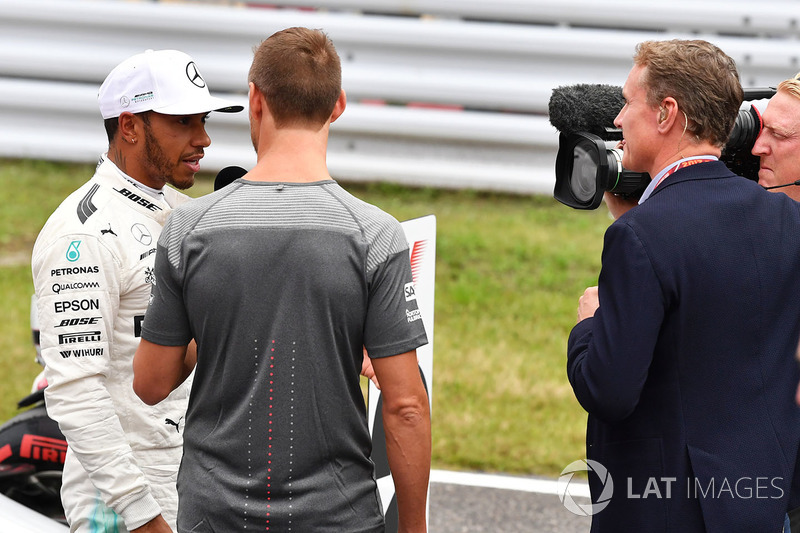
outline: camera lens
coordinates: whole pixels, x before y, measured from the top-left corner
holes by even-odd
[[[757,109],[751,105],[750,109],[744,110],[740,110],[729,138],[724,149],[728,151],[733,151],[740,148],[745,148],[749,153],[761,131],[761,119]]]
[[[573,154],[573,165],[570,177],[570,189],[576,199],[582,202],[588,202],[592,200],[596,192],[597,172],[599,164],[597,157],[597,151],[593,143],[582,139],[575,147]]]

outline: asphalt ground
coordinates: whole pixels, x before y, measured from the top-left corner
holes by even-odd
[[[573,514],[565,508],[556,492],[556,481],[548,479],[433,471],[431,475],[429,515],[429,533],[585,533],[589,531],[591,518]],[[67,533],[66,528],[0,495],[0,531],[20,533]],[[589,499],[582,495],[588,494],[588,485],[572,482],[569,488],[579,503],[589,503]]]
[[[433,472],[430,488],[429,521],[429,533],[588,533],[591,522],[590,517],[576,515],[565,508],[555,490],[555,480],[506,476],[461,475],[447,472]],[[589,503],[589,499],[576,496],[575,500],[581,503]],[[588,486],[583,485],[578,492],[588,495]]]

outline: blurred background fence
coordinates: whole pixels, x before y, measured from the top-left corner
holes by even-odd
[[[192,55],[214,93],[246,104],[246,78],[254,46],[275,31],[295,25],[327,31],[342,58],[344,87],[348,95],[348,110],[333,126],[328,158],[332,176],[343,181],[388,181],[409,185],[551,194],[558,132],[548,123],[547,110],[552,88],[579,83],[624,84],[636,43],[647,39],[704,38],[717,44],[737,61],[744,87],[772,86],[800,71],[800,4],[794,0],[749,1],[677,0],[659,5],[642,1],[534,0],[323,0],[167,2],[106,0],[0,0],[0,157],[92,162],[108,147],[96,101],[97,89],[108,72],[123,59],[145,49],[176,48]],[[208,124],[212,143],[203,162],[205,171],[214,172],[227,165],[250,166],[254,163],[246,112],[234,115],[214,114]]]

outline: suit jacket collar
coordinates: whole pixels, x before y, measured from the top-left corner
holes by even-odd
[[[682,182],[703,179],[711,179],[737,177],[722,161],[709,161],[682,168],[678,170],[662,182],[652,193],[651,197],[657,194],[671,186]]]

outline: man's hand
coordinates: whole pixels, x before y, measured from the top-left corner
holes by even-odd
[[[639,198],[627,198],[608,192],[604,192],[604,198],[605,202],[613,219],[616,220],[629,210],[638,205]],[[623,141],[617,143],[616,148],[620,150],[624,150],[625,144]]]
[[[599,306],[598,286],[587,288],[582,296],[580,297],[577,315],[578,322],[593,316]]]
[[[142,526],[131,530],[131,533],[173,533],[173,531],[162,516],[158,515],[153,519]]]
[[[613,219],[616,220],[629,210],[638,205],[638,199],[631,198],[627,198],[608,192],[604,192],[604,198],[605,202]]]
[[[361,375],[366,377],[372,381],[376,387],[380,390],[380,385],[374,371],[371,359],[368,355],[366,348],[364,346],[363,351],[363,359],[362,364]]]

